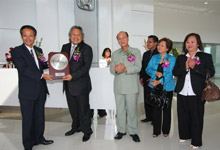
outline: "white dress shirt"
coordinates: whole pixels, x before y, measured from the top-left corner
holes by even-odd
[[[35,62],[39,70],[39,64],[36,53],[35,52],[34,47],[31,48],[26,45],[25,45],[29,51],[32,56],[31,51],[32,50],[34,56]]]
[[[76,44],[75,46],[72,42],[71,45],[69,60],[70,60],[74,52],[76,47],[78,46]]]
[[[188,73],[186,75],[184,85],[182,90],[181,90],[179,94],[185,96],[196,96],[196,95],[193,90],[192,87],[191,80],[190,69],[188,69]],[[190,57],[189,53],[186,54],[187,58]],[[195,58],[195,54],[192,58],[192,59]],[[200,52],[199,48],[197,51],[198,52]]]

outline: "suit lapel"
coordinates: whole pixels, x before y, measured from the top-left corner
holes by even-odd
[[[30,63],[34,66],[37,67],[35,68],[39,70],[35,62],[35,61],[32,56],[30,52],[24,44],[21,46],[23,46],[24,54],[25,54],[27,59],[28,59],[28,63]]]
[[[72,57],[70,56],[71,54],[70,55],[71,49],[71,44],[70,42],[67,46],[66,52],[67,52],[69,57],[69,61],[71,61]]]
[[[34,46],[34,50],[38,60],[39,70],[43,70],[41,63],[41,61],[38,56],[36,50],[37,52],[37,48],[35,47]]]

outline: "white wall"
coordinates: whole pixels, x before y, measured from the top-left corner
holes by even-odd
[[[4,54],[9,51],[9,47],[13,47],[21,43],[19,31],[20,27],[24,24],[32,23],[35,27],[37,25],[36,16],[36,9],[35,0],[28,0],[30,1],[24,0],[19,0],[21,1],[15,0],[0,0],[0,60],[5,60],[5,58]],[[22,10],[26,10],[25,11],[21,11],[21,9],[22,8],[26,8]]]
[[[42,47],[46,56],[51,51],[60,51],[62,44],[67,43],[68,41],[68,32],[71,26],[74,25],[74,0],[14,0],[0,0],[0,57],[0,61],[5,60],[4,54],[8,51],[9,47],[14,47],[19,45],[23,42],[20,38],[19,30],[22,25],[27,24],[33,25],[37,29],[38,33],[37,37],[38,39],[43,38]]]
[[[184,39],[186,35],[192,32],[198,33],[201,37],[203,42],[206,43],[220,43],[220,29],[219,31],[220,23],[220,17],[219,15],[215,15],[208,13],[204,13],[196,12],[195,10],[191,11],[190,10],[190,9],[185,10],[181,10],[182,7],[176,8],[169,7],[163,6],[164,7],[155,6],[155,19],[154,26],[155,28],[154,33],[160,38],[165,37],[165,36],[170,38],[174,41],[183,42]]]
[[[97,15],[98,13],[98,0],[93,0],[94,2],[94,9],[93,11],[89,11],[80,9],[76,4],[74,8],[75,9],[74,13],[75,17],[75,21],[76,25],[78,25],[82,27],[85,35],[84,38],[85,43],[89,44],[92,48],[93,52],[93,62],[98,62],[99,58],[98,57],[98,50],[99,52],[98,45],[98,19]],[[103,0],[99,0],[101,1]]]
[[[6,59],[4,55],[9,49],[9,47],[14,47],[21,44],[23,42],[20,38],[19,30],[22,25],[27,24],[33,25],[38,30],[38,40],[43,37],[42,47],[46,56],[51,51],[60,51],[63,44],[68,42],[68,32],[70,28],[75,22],[75,15],[74,6],[75,0],[5,0],[0,0],[0,50],[0,62]],[[153,34],[153,0],[147,0],[149,1],[141,0],[96,0],[96,12],[98,8],[98,15],[93,14],[94,20],[98,20],[97,27],[98,25],[98,42],[94,33],[86,32],[85,35],[86,38],[90,37],[90,39],[84,42],[91,41],[98,43],[97,49],[94,49],[94,54],[96,58],[94,61],[97,61],[101,56],[102,52],[105,47],[110,47],[113,51],[119,48],[116,38],[117,33],[122,30],[128,32],[130,36],[130,45],[139,48],[143,52],[146,50],[143,48],[144,40],[148,35]],[[89,18],[82,15],[81,20],[93,20],[91,17]],[[93,29],[93,23],[89,23],[85,25],[88,29],[91,25],[91,32]],[[97,50],[98,54],[95,54]]]
[[[145,50],[143,46],[144,42],[144,39],[146,39],[148,35],[154,34],[153,33],[153,19],[154,15],[153,0],[134,0],[100,0],[99,3],[99,16],[98,14],[99,20],[99,45],[100,53],[99,55],[101,59],[101,56],[102,52],[105,47],[110,47],[113,51],[119,48],[121,46],[119,46],[117,41],[116,36],[119,31],[127,31],[130,37],[130,46],[139,48],[142,52],[142,54]]]

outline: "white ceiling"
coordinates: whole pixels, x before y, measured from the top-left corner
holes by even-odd
[[[216,15],[220,16],[220,0],[154,0],[154,7],[155,5],[156,9],[161,8],[173,9],[181,11],[191,11],[191,12],[207,14]],[[203,3],[208,2],[208,4],[206,5]]]

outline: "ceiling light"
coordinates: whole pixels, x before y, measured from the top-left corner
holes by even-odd
[[[207,3],[209,2],[204,2],[205,5],[209,4]]]

